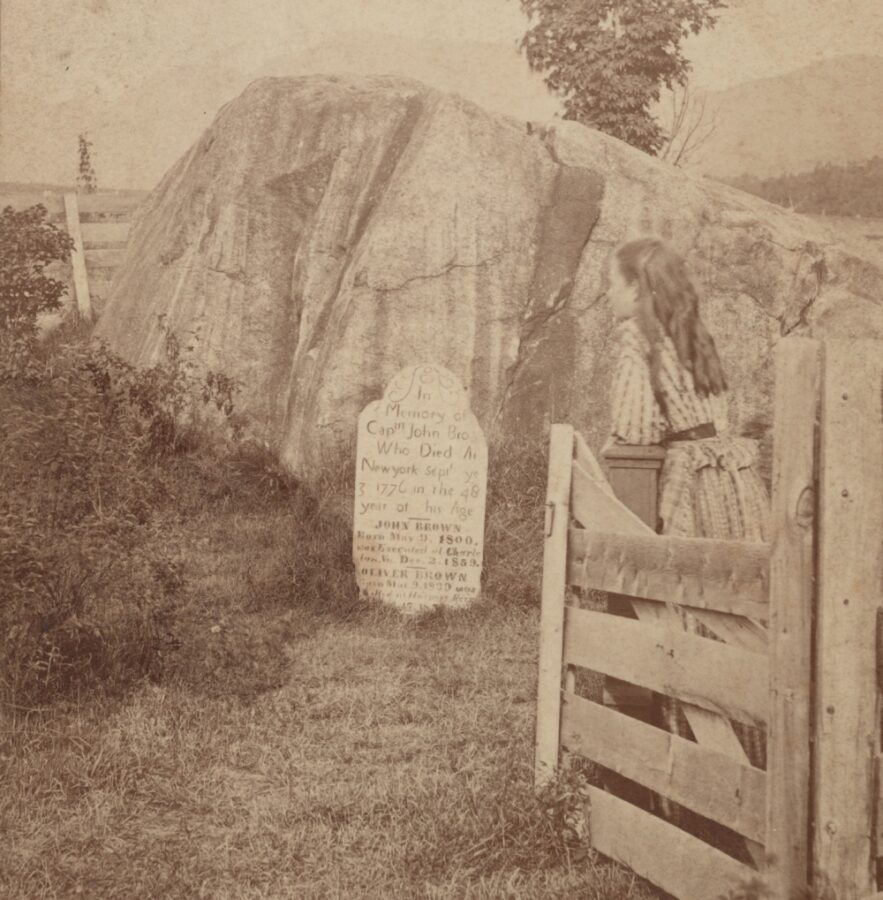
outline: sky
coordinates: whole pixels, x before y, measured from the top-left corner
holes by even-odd
[[[164,72],[186,66],[187,82],[173,85],[172,91],[194,90],[193,79],[214,78],[220,69],[246,77],[268,60],[334,41],[337,35],[374,32],[418,40],[480,42],[514,50],[526,22],[517,0],[0,0],[0,179],[56,180],[71,168],[55,161],[49,149],[40,156],[39,140],[58,123],[61,130],[73,128],[70,110],[77,110],[83,123],[98,122],[103,110],[117,110],[146,85],[160,83]],[[717,90],[748,80],[786,72],[824,58],[848,54],[883,54],[883,0],[732,0],[715,29],[690,40],[686,49],[694,68],[694,88]],[[523,90],[522,82],[515,78],[511,90]]]
[[[158,68],[223,59],[231,67],[251,67],[262,59],[326,41],[337,32],[367,30],[423,38],[467,39],[491,42],[514,42],[524,21],[515,0],[1,0],[3,26],[2,45],[3,79],[12,89],[27,85],[45,92],[49,98],[61,100],[92,91],[111,99]]]

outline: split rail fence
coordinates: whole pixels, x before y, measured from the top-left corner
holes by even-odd
[[[144,192],[126,191],[122,192],[102,191],[92,194],[44,192],[16,192],[0,194],[0,210],[8,205],[16,209],[23,209],[39,203],[46,207],[49,220],[66,230],[74,242],[70,265],[69,279],[73,288],[72,294],[80,315],[89,320],[93,319],[95,300],[98,304],[107,299],[115,272],[122,263],[125,256],[131,222],[135,211],[145,196]]]
[[[761,877],[774,897],[793,898],[812,887],[818,898],[865,898],[876,890],[876,861],[883,852],[880,710],[883,562],[883,344],[871,341],[828,341],[788,337],[777,346],[771,544],[660,536],[619,499],[581,435],[568,425],[554,425],[551,433],[542,601],[535,776],[542,785],[575,756],[670,800],[738,836],[741,852],[722,849],[615,793],[616,778],[602,777],[589,790],[589,829],[592,846],[678,898],[713,898]],[[637,686],[678,700],[695,740],[679,736],[577,691],[580,669],[606,676],[610,685]],[[752,765],[732,723],[762,728],[766,736],[766,769]],[[625,616],[581,606],[589,591],[612,592]],[[678,607],[687,610],[718,639],[685,631]]]

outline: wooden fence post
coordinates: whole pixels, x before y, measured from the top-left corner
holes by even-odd
[[[863,897],[875,891],[873,828],[875,787],[875,760],[879,744],[879,707],[876,664],[876,617],[881,602],[883,510],[883,414],[881,410],[881,374],[883,343],[867,340],[831,341],[825,344],[820,449],[818,616],[816,636],[816,678],[814,780],[815,815],[813,872],[816,894],[846,900]]]
[[[76,298],[78,311],[81,317],[90,322],[92,321],[92,311],[86,266],[84,246],[80,226],[79,212],[77,195],[73,193],[64,194],[64,201],[67,230],[74,243],[71,255],[71,260]]]
[[[767,744],[766,853],[768,864],[768,883],[774,897],[786,900],[803,896],[809,882],[810,798],[811,770],[810,738],[812,659],[812,628],[814,600],[814,553],[816,514],[816,423],[819,404],[821,358],[819,342],[803,338],[788,338],[779,343],[776,353],[770,579],[769,659],[770,709]]]
[[[570,496],[574,440],[573,426],[552,424],[550,438],[540,628],[539,670],[536,731],[535,784],[540,787],[553,777],[558,765],[560,727],[564,616],[567,558],[567,539],[570,515]]]

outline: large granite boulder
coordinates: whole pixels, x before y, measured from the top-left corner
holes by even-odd
[[[162,327],[190,336],[198,361],[241,379],[250,429],[277,447],[291,467],[306,471],[320,463],[333,445],[354,441],[358,413],[399,369],[418,362],[436,362],[454,371],[471,392],[471,404],[488,436],[539,436],[550,421],[572,421],[597,445],[607,428],[612,319],[605,300],[607,256],[622,239],[647,234],[663,236],[685,253],[703,297],[704,309],[732,383],[734,424],[770,413],[773,345],[786,334],[883,335],[883,270],[817,223],[719,184],[679,171],[595,131],[562,120],[549,129],[493,115],[462,99],[399,78],[262,78],[222,109],[206,133],[170,171],[144,204],[97,332],[135,364],[151,364],[162,354]]]

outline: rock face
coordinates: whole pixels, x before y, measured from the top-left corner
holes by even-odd
[[[736,426],[771,409],[772,347],[784,334],[883,335],[883,271],[808,219],[656,161],[613,139],[568,121],[547,129],[495,116],[463,100],[399,78],[260,79],[224,108],[197,144],[170,171],[143,206],[97,332],[130,361],[147,366],[162,354],[162,326],[190,336],[198,362],[241,379],[250,429],[274,445],[292,468],[306,471],[321,463],[331,446],[354,442],[358,414],[398,370],[420,362],[441,364],[462,379],[486,436],[539,436],[550,421],[571,421],[597,445],[608,426],[612,318],[605,301],[607,258],[622,239],[651,234],[667,239],[686,255],[733,388],[732,418]]]

